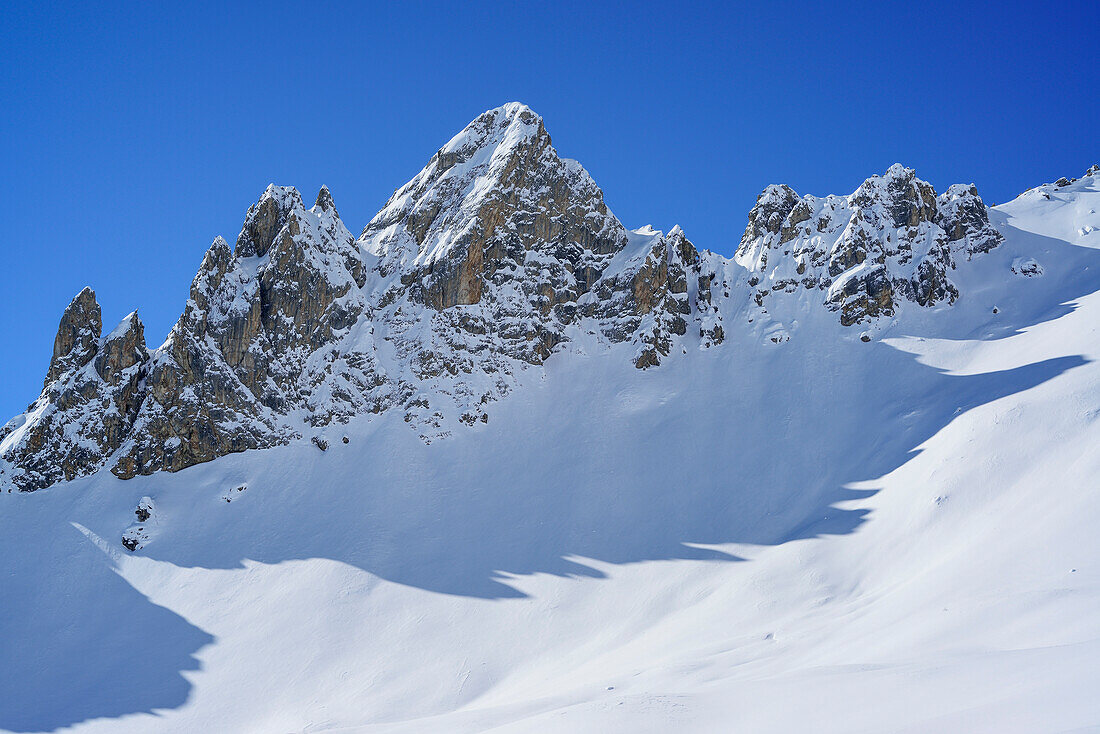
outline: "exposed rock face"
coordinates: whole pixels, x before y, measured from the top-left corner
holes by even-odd
[[[951,186],[937,200],[940,226],[944,229],[952,246],[952,251],[957,254],[964,253],[968,259],[977,254],[987,252],[998,246],[1004,238],[989,223],[987,208],[973,185],[956,184]]]
[[[145,342],[143,325],[136,312],[132,312],[109,334],[103,338],[95,359],[95,370],[107,384],[117,385],[133,366],[148,360],[149,355]]]
[[[539,116],[516,102],[481,115],[433,156],[422,172],[396,192],[356,240],[345,227],[326,187],[308,210],[296,189],[271,185],[248,211],[234,249],[217,237],[203,258],[182,314],[162,346],[149,352],[136,312],[103,338],[99,307],[90,288],[79,293],[62,317],[46,382],[39,400],[0,430],[0,487],[32,490],[108,467],[122,479],[163,470],[174,471],[233,452],[269,447],[317,433],[318,426],[393,410],[427,442],[486,423],[491,405],[514,388],[523,370],[536,369],[559,351],[615,349],[639,369],[655,368],[681,354],[722,344],[734,309],[753,319],[778,292],[816,291],[845,325],[893,314],[900,303],[951,303],[959,294],[947,275],[958,261],[986,252],[1000,241],[973,186],[952,186],[942,197],[900,165],[867,181],[851,197],[800,197],[787,186],[769,186],[756,203],[734,262],[695,247],[677,226],[666,235],[649,227],[629,232],[608,209],[599,188],[579,163],[558,156]],[[775,327],[765,334],[774,343],[790,337]]]
[[[0,483],[9,482],[20,490],[35,490],[100,469],[120,446],[132,428],[142,402],[142,384],[148,359],[141,323],[136,313],[131,314],[106,337],[100,338],[101,326],[100,308],[91,289],[85,288],[67,307],[60,323],[51,364],[42,393],[26,412],[9,422],[0,432]]]
[[[389,395],[427,440],[446,435],[445,411],[427,393],[444,393],[462,422],[473,424],[486,421],[485,405],[510,391],[517,370],[539,365],[578,336],[593,333],[608,344],[633,340],[639,352],[652,351],[638,366],[648,366],[670,349],[665,332],[684,334],[688,294],[682,277],[674,282],[682,301],[672,304],[667,279],[668,247],[659,235],[629,233],[604,204],[602,193],[580,163],[557,156],[540,117],[521,104],[510,104],[481,115],[433,156],[424,170],[396,193],[357,239],[364,253],[375,258],[368,281],[378,334],[407,368],[395,364],[388,372],[398,376]]]
[[[634,344],[633,363],[641,369],[658,365],[671,351],[676,338],[688,335],[689,327],[702,339],[701,346],[708,347],[722,341],[721,316],[711,298],[710,287],[721,267],[713,253],[700,253],[679,228],[675,227],[666,236],[649,228],[630,233],[630,244],[592,293],[581,301],[580,314],[598,319],[601,333],[610,343],[630,341]]]
[[[602,193],[580,163],[558,157],[540,117],[524,106],[514,103],[482,114],[438,152],[419,175],[395,193],[358,239],[362,249],[379,257],[377,269],[383,278],[400,272],[383,303],[401,298],[442,311],[455,306],[481,305],[481,309],[462,311],[464,331],[493,333],[505,342],[507,354],[530,363],[540,363],[564,337],[564,329],[575,320],[577,299],[592,289],[614,256],[627,243],[627,232],[605,205]],[[448,318],[442,325],[446,330],[454,326]]]
[[[405,282],[415,283],[414,298],[437,309],[480,302],[488,284],[509,280],[522,287],[529,285],[525,279],[501,270],[519,270],[523,276],[528,258],[549,257],[557,267],[551,275],[570,287],[573,297],[589,289],[611,256],[626,244],[626,231],[603,203],[603,194],[579,162],[557,157],[541,118],[524,105],[513,103],[483,114],[436,153],[418,176],[396,192],[359,238],[364,248],[382,257],[382,271],[402,270]],[[544,307],[554,306],[555,296],[544,296],[550,300]]]
[[[900,302],[913,302],[923,306],[952,302],[960,295],[948,275],[955,266],[956,254],[968,258],[996,247],[1003,237],[989,224],[986,208],[973,186],[955,185],[939,198],[931,185],[917,178],[913,170],[895,164],[882,176],[870,177],[851,196],[800,197],[787,186],[768,186],[758,199],[734,259],[755,274],[749,282],[761,307],[770,293],[795,291],[801,288],[821,290],[825,306],[839,311],[842,324],[849,325],[895,314]]]
[[[104,445],[105,451],[113,450],[121,445],[136,418],[143,399],[143,387],[142,382],[145,377],[149,355],[145,342],[143,326],[135,311],[129,315],[109,334],[103,338],[94,362],[96,372],[111,392],[114,410],[107,410],[103,417]]]
[[[144,496],[139,502],[135,510],[135,522],[123,532],[121,540],[122,544],[127,550],[134,552],[142,548],[150,541],[154,534],[155,526],[159,524],[159,519],[156,505],[150,497]]]
[[[300,433],[285,417],[291,411],[308,411],[320,423],[367,408],[367,392],[377,377],[368,368],[372,356],[353,350],[333,360],[335,342],[355,325],[364,308],[356,279],[364,280],[364,267],[352,237],[339,219],[328,190],[323,188],[313,209],[306,210],[296,189],[270,186],[248,213],[234,254],[220,237],[211,245],[195,278],[185,311],[154,359],[148,382],[149,398],[133,440],[122,453],[114,470],[121,478],[166,469],[173,471],[228,453],[282,444]],[[314,397],[335,378],[343,389],[326,391],[323,407]],[[347,363],[358,354],[358,367]]]
[[[52,358],[45,382],[46,386],[63,374],[88,363],[95,354],[102,329],[101,311],[91,288],[85,287],[70,303],[64,312],[55,339]]]

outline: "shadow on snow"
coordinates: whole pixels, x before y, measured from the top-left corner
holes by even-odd
[[[867,510],[837,506],[874,493],[847,487],[881,477],[906,463],[924,443],[963,412],[1038,385],[1086,362],[1082,356],[1063,356],[1004,371],[964,376],[949,375],[881,343],[801,344],[796,341],[743,359],[735,342],[696,358],[690,375],[676,366],[634,373],[626,390],[612,359],[584,358],[548,363],[546,383],[519,390],[495,407],[490,423],[425,447],[400,421],[378,420],[373,431],[321,453],[308,444],[221,458],[216,464],[124,482],[102,477],[88,482],[97,495],[83,502],[111,501],[118,510],[87,524],[102,538],[118,538],[141,494],[185,507],[143,554],[184,567],[239,568],[246,559],[272,564],[294,559],[329,558],[413,588],[493,600],[523,596],[508,575],[602,576],[586,559],[613,564],[682,559],[735,562],[740,558],[709,546],[734,543],[772,545],[818,536],[854,533],[867,519]],[[213,639],[172,612],[154,605],[114,572],[106,555],[74,530],[44,538],[13,521],[5,524],[13,547],[26,548],[41,569],[79,569],[74,587],[11,569],[0,597],[0,726],[19,731],[53,729],[84,720],[181,706],[191,690],[181,671],[197,670],[194,653]],[[1064,300],[1100,290],[1100,253],[1029,235],[1050,257],[1065,258],[1060,300],[1050,289],[1021,296],[1027,308],[1011,310],[979,338],[998,338],[1069,311]],[[237,502],[224,503],[220,493],[244,481],[249,487]],[[58,523],[74,520],[60,503]]]

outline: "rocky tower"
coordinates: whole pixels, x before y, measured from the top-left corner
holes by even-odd
[[[98,470],[121,445],[131,430],[142,402],[142,385],[149,356],[145,343],[142,323],[135,312],[129,315],[110,333],[101,337],[102,326],[100,308],[91,289],[85,287],[64,311],[55,341],[53,355],[42,392],[37,400],[0,430],[3,464],[0,471],[11,467],[11,474],[0,475],[0,481],[7,478],[21,490],[33,490]]]
[[[490,407],[515,387],[520,373],[567,355],[577,342],[614,351],[639,369],[658,368],[666,359],[729,342],[728,321],[738,311],[751,321],[781,292],[812,289],[846,326],[891,315],[903,301],[923,305],[952,302],[960,294],[947,276],[958,263],[996,246],[1000,240],[974,187],[953,186],[941,197],[901,165],[870,179],[849,197],[799,197],[786,186],[771,186],[758,198],[734,262],[695,247],[677,226],[666,235],[649,227],[628,231],[605,205],[602,192],[579,162],[559,157],[538,114],[514,102],[482,114],[436,153],[420,173],[396,192],[356,239],[345,227],[326,187],[308,209],[296,189],[271,185],[248,211],[234,248],[217,237],[203,258],[182,314],[162,346],[149,352],[136,312],[102,338],[100,311],[90,288],[80,292],[63,314],[43,392],[27,411],[0,429],[0,487],[31,491],[108,467],[122,478],[164,470],[175,471],[225,454],[286,443],[356,415],[396,411],[426,443],[489,420]]]

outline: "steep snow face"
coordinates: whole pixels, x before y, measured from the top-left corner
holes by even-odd
[[[1028,190],[1012,201],[994,208],[995,212],[1001,213],[1026,227],[1028,231],[1042,236],[1094,249],[1100,249],[1100,204],[1094,194],[1100,184],[1100,166],[1093,165],[1080,179],[1061,178],[1057,182],[1045,184]]]
[[[328,450],[307,441],[224,457],[182,472],[120,480],[104,471],[34,494],[0,494],[0,729],[98,733],[229,731],[475,732],[979,732],[1090,731],[1099,721],[1100,502],[1100,241],[1100,176],[1039,188],[987,214],[1004,241],[953,270],[957,302],[928,309],[908,302],[869,344],[805,289],[786,344],[760,337],[754,303],[716,278],[710,293],[727,310],[722,347],[698,350],[693,321],[658,368],[637,370],[631,346],[577,337],[566,352],[517,374],[511,396],[493,405],[493,417],[426,446],[395,409],[319,429]],[[677,232],[632,231],[608,272],[641,271],[656,248],[666,247],[666,274],[692,260]],[[1042,276],[1017,277],[1012,264],[1029,258],[1042,267]]]
[[[960,293],[947,275],[956,267],[956,257],[968,258],[996,247],[1002,238],[989,224],[986,208],[973,186],[955,185],[939,198],[930,184],[917,178],[914,171],[895,163],[883,176],[872,176],[848,197],[800,197],[788,186],[770,186],[759,196],[734,259],[755,274],[750,283],[760,306],[769,294],[807,289],[822,291],[822,303],[838,312],[844,326],[895,315],[901,303],[914,302],[922,306],[954,302]]]
[[[869,180],[850,197],[799,198],[787,187],[768,187],[754,208],[735,262],[696,248],[681,231],[626,230],[605,205],[602,192],[580,164],[558,156],[540,117],[524,105],[514,103],[483,113],[435,154],[423,171],[401,188],[355,240],[342,222],[326,187],[309,210],[295,188],[271,185],[248,211],[234,250],[218,237],[203,259],[182,316],[162,346],[128,364],[132,377],[109,440],[98,439],[103,388],[71,377],[99,348],[100,325],[74,311],[62,322],[47,384],[56,386],[5,430],[13,436],[0,451],[0,483],[32,490],[109,466],[119,477],[180,469],[230,453],[283,444],[356,416],[396,411],[423,441],[430,442],[489,420],[490,407],[521,384],[520,375],[561,354],[562,360],[608,350],[642,370],[729,342],[730,323],[749,328],[743,338],[782,344],[805,322],[807,292],[840,314],[840,322],[886,329],[902,303],[949,304],[961,293],[948,276],[959,262],[992,249],[1001,241],[973,187],[955,186],[942,196],[899,165]],[[1033,275],[1041,270],[1022,260],[1016,269]]]

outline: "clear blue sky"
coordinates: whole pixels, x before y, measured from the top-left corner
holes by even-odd
[[[0,421],[16,414],[39,393],[63,306],[87,283],[97,291],[107,329],[138,307],[152,347],[158,345],[181,311],[203,251],[218,233],[234,240],[246,209],[270,181],[297,186],[309,200],[325,182],[351,231],[358,232],[394,190],[415,174],[441,144],[484,109],[519,99],[541,113],[560,153],[581,160],[604,190],[609,204],[628,227],[681,225],[698,245],[731,254],[756,195],[767,183],[784,182],[805,193],[848,193],[867,177],[900,160],[938,187],[973,181],[988,201],[1001,202],[1033,185],[1081,173],[1100,156],[1100,2],[902,4],[776,3],[412,3],[133,3],[100,7],[7,1],[0,25],[0,208],[4,267],[0,277]]]

